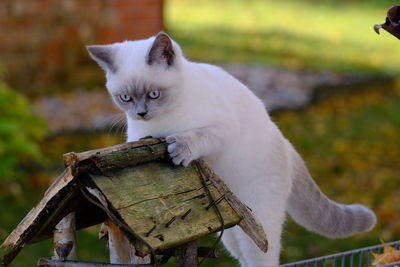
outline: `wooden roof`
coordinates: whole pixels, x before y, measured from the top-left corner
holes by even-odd
[[[25,245],[52,237],[55,225],[65,216],[71,212],[76,211],[76,228],[80,229],[101,223],[108,217],[114,222],[137,248],[143,251],[168,249],[216,231],[239,224],[253,239],[262,250],[266,251],[267,247],[266,235],[247,207],[240,202],[217,176],[211,172],[205,162],[197,161],[187,167],[175,166],[170,162],[164,141],[160,139],[146,139],[142,141],[127,143],[102,149],[79,153],[69,153],[63,156],[66,168],[46,192],[39,204],[32,209],[3,243],[2,264],[8,265]],[[218,211],[222,215],[224,221],[222,226]],[[219,210],[215,210],[215,204]]]

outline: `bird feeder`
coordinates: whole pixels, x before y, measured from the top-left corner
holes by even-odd
[[[163,264],[174,255],[178,266],[197,266],[198,257],[215,257],[214,251],[208,248],[198,248],[195,241],[200,237],[238,225],[248,234],[262,251],[267,251],[267,239],[261,225],[257,222],[250,209],[239,200],[203,160],[195,161],[187,167],[173,165],[170,161],[164,140],[150,138],[139,141],[127,143],[101,149],[78,153],[72,152],[64,155],[65,170],[47,190],[37,206],[32,209],[3,243],[2,264],[8,266],[25,245],[34,243],[53,237],[54,255],[52,259],[40,259],[37,266],[154,266]],[[79,262],[77,256],[75,231],[92,226],[101,223],[100,237],[107,236],[111,263]]]

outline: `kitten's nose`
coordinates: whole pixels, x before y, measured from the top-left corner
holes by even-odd
[[[140,116],[143,117],[148,113],[146,112],[139,112],[136,114]]]

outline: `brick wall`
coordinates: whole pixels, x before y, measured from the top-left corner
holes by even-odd
[[[6,80],[14,89],[23,91],[30,95],[42,94],[62,90],[72,90],[76,88],[94,88],[103,82],[102,74],[97,67],[90,60],[85,49],[85,45],[92,44],[102,44],[131,39],[141,39],[157,33],[163,28],[163,0],[0,0],[0,63],[4,67]]]

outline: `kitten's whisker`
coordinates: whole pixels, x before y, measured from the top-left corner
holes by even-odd
[[[121,131],[120,138],[124,140],[125,141],[126,139],[127,134],[126,136],[127,123],[125,121],[123,125],[120,129]]]
[[[113,132],[115,128],[116,130],[116,134],[117,136],[119,131],[123,126],[124,128],[125,122],[125,116],[121,115],[123,114],[118,114],[117,116],[116,114],[112,120],[111,125],[109,129],[107,134],[110,135],[112,135],[112,131]]]

